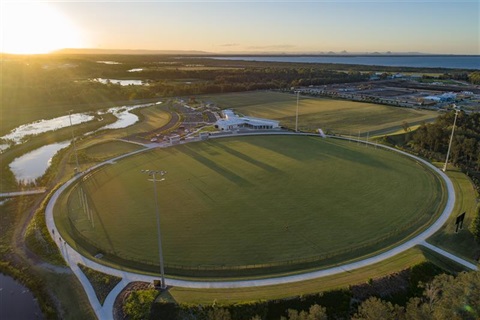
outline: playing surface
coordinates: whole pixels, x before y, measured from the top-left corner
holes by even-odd
[[[140,169],[159,169],[168,171],[165,181],[157,183],[165,261],[169,270],[197,268],[204,269],[230,269],[242,266],[272,267],[282,265],[295,269],[295,263],[316,261],[321,265],[339,254],[351,259],[390,245],[423,226],[443,207],[444,192],[439,178],[424,166],[411,159],[394,152],[350,142],[312,137],[284,136],[254,136],[238,138],[225,138],[155,150],[127,158],[87,176],[82,183],[71,189],[56,205],[55,212],[57,223],[67,240],[86,239],[108,258],[116,256],[130,261],[155,264],[158,260],[157,237],[153,185]],[[93,218],[93,225],[81,204],[80,189],[84,190]]]
[[[363,137],[369,132],[371,136],[375,134],[383,134],[401,129],[401,125],[405,121],[411,125],[425,121],[431,121],[438,116],[438,112],[408,108],[402,108],[377,104],[319,97],[300,96],[298,126],[299,130],[314,131],[318,128],[322,128],[325,132],[328,130],[338,134],[357,136],[359,131]],[[199,96],[200,100],[214,102],[222,108],[232,108],[237,112],[247,115],[257,117],[279,120],[281,125],[291,128],[295,128],[296,95],[269,91],[255,91],[251,92],[220,94],[208,96]]]

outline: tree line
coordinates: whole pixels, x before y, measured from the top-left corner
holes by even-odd
[[[297,309],[288,308],[280,313],[284,315],[273,316],[267,311],[269,302],[263,301],[239,303],[225,307],[217,304],[200,306],[188,305],[179,305],[166,301],[160,298],[154,303],[157,292],[152,289],[134,293],[126,298],[123,310],[131,319],[188,319],[211,320],[256,320],[269,319],[292,320],[316,320],[339,319],[366,320],[448,320],[477,320],[480,316],[480,272],[476,271],[462,272],[455,276],[443,273],[436,276],[430,281],[419,284],[420,294],[409,299],[403,306],[372,295],[356,305],[348,302],[343,311],[334,310],[335,301],[331,306],[325,307],[318,303],[314,303]]]
[[[452,141],[449,162],[458,167],[470,177],[477,191],[480,191],[480,113],[467,114],[460,110],[457,118],[456,125]],[[439,116],[434,123],[426,124],[422,124],[416,131],[411,134],[406,134],[406,147],[414,152],[432,160],[441,162],[445,161],[455,116],[455,112],[451,112],[446,114]],[[480,243],[480,206],[476,212],[470,230],[478,243]],[[404,130],[407,131],[409,125],[403,124]]]

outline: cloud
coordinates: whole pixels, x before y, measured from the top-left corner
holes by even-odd
[[[274,45],[256,46],[251,46],[247,48],[250,49],[259,49],[263,50],[268,49],[277,49],[275,50],[284,49],[291,49],[296,47],[295,45],[285,44],[277,44],[279,45]]]
[[[222,44],[218,46],[225,47],[234,47],[240,45],[236,43],[225,43],[227,44]]]

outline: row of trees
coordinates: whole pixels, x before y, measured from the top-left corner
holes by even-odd
[[[463,112],[459,112],[457,120],[457,124],[453,138],[450,155],[450,161],[454,164],[462,169],[472,180],[476,188],[480,191],[480,113],[473,113],[469,115]],[[407,135],[407,146],[417,153],[428,158],[438,161],[445,161],[445,159],[452,130],[455,115],[454,111],[449,113],[439,116],[435,122],[430,124],[423,124],[412,134]],[[480,243],[480,208],[479,206],[470,227],[470,230],[478,243]]]
[[[476,176],[480,170],[480,113],[473,113],[469,115],[463,112],[459,112],[452,144],[450,158],[451,162],[460,167],[470,174]],[[439,116],[434,123],[428,124],[422,124],[409,138],[408,144],[415,152],[432,159],[439,161],[445,160],[455,115],[454,111],[446,114]]]

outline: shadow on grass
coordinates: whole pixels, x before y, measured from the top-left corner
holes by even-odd
[[[275,167],[271,166],[266,163],[253,158],[243,153],[229,147],[223,144],[218,144],[217,147],[230,154],[238,158],[258,167],[266,171],[274,173],[282,173],[282,171]]]
[[[223,167],[219,165],[213,161],[200,154],[191,147],[185,144],[182,148],[178,148],[177,150],[185,154],[195,160],[224,177],[233,183],[239,186],[245,187],[246,186],[254,186],[251,182],[247,180],[230,170]]]

